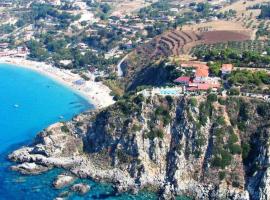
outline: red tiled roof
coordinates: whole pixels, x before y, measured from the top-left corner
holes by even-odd
[[[211,88],[209,84],[198,84],[198,90],[209,90],[207,89]]]
[[[176,82],[181,82],[179,83],[184,82],[189,82],[190,81],[190,77],[184,76],[180,76],[182,77],[179,77],[173,81]]]
[[[196,87],[188,87],[187,90],[190,91],[195,91],[199,89]]]
[[[208,70],[206,69],[198,68],[196,71],[195,76],[198,77],[208,77]]]
[[[210,68],[205,64],[194,64],[193,66],[198,69],[203,69],[207,70]]]

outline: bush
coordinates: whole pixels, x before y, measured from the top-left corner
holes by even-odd
[[[234,133],[232,133],[229,137],[228,143],[231,144],[233,144],[237,142],[238,140],[238,138],[236,134]]]
[[[229,95],[233,96],[233,95],[237,96],[240,95],[240,90],[237,88],[231,88],[228,93]]]
[[[227,166],[231,164],[232,159],[232,155],[227,151],[223,149],[224,150],[220,150],[220,152],[216,152],[216,156],[215,154],[213,161],[212,159],[212,166],[224,169]],[[220,155],[217,154],[221,153],[220,154]]]
[[[207,97],[207,101],[210,102],[216,102],[217,100],[217,95],[215,94],[209,94]]]
[[[140,125],[134,124],[132,128],[132,131],[137,132],[142,130],[142,126]]]
[[[156,138],[164,139],[162,138],[164,138],[164,134],[163,130],[159,129],[155,129],[151,130],[151,131],[147,133],[147,139],[148,137],[151,141],[152,140]]]
[[[237,154],[241,154],[242,150],[240,145],[236,144],[233,144],[229,146],[229,148],[230,152],[234,155]]]
[[[238,122],[237,125],[240,131],[245,131],[246,130],[246,126],[244,122]]]
[[[194,98],[189,99],[188,103],[189,103],[190,106],[195,107],[197,106],[197,99],[193,97]]]
[[[219,180],[223,180],[226,176],[226,173],[224,171],[220,171],[222,172],[219,172]]]
[[[168,95],[165,97],[169,105],[171,106],[173,102],[173,98],[170,96]]]
[[[143,101],[144,103],[144,96],[141,94],[137,96],[134,98],[134,103],[138,104],[137,105],[142,103]]]
[[[68,127],[66,125],[62,125],[64,126],[61,126],[61,131],[67,133],[69,132],[69,131]]]
[[[222,98],[218,98],[218,100],[219,104],[224,105],[226,105],[226,100]]]
[[[218,117],[216,122],[220,125],[222,126],[226,124],[225,122],[225,118],[222,116],[220,116]]]
[[[242,146],[242,155],[243,159],[246,159],[248,157],[250,150],[250,145],[247,143],[243,143]]]

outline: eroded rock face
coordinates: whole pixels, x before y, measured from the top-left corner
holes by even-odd
[[[263,200],[269,198],[269,155],[268,140],[270,133],[268,124],[270,117],[258,115],[256,109],[265,102],[255,102],[249,99],[229,98],[222,104],[202,96],[196,98],[197,104],[190,103],[191,99],[187,97],[172,98],[153,97],[145,99],[140,96],[135,96],[101,111],[83,114],[67,123],[58,123],[40,133],[32,146],[22,148],[12,153],[8,158],[19,163],[17,167],[21,169],[20,165],[33,167],[32,162],[38,166],[53,167],[62,167],[83,178],[92,178],[96,180],[108,181],[114,183],[116,192],[131,192],[135,193],[141,188],[150,188],[155,191],[159,191],[160,197],[164,199],[172,199],[177,195],[188,195],[198,199],[235,199],[239,200],[258,199]]]

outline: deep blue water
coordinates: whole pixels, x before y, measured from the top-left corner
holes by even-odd
[[[36,72],[10,65],[4,64],[0,64],[0,200],[24,200],[22,199],[32,200],[37,199],[42,200],[53,199],[65,191],[70,191],[67,187],[61,190],[56,190],[51,187],[52,182],[57,174],[61,173],[62,169],[55,169],[41,175],[31,176],[24,176],[16,172],[12,172],[9,168],[11,164],[6,158],[9,153],[23,145],[30,144],[36,133],[51,124],[58,121],[71,119],[75,115],[85,110],[94,108],[88,102],[73,91]],[[98,184],[90,180],[77,180],[77,182],[85,182],[91,185],[91,190],[86,196],[79,196],[71,192],[68,199],[104,199],[108,200],[117,199],[121,200],[132,199],[148,199],[146,200],[156,199],[156,194],[143,192],[135,196],[127,194],[119,196],[113,196],[113,190],[110,184]],[[59,119],[61,115],[65,119]]]

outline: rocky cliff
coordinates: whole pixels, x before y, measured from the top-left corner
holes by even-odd
[[[16,150],[8,157],[19,164],[12,169],[24,172],[38,173],[53,167],[62,167],[81,177],[109,181],[115,184],[116,192],[130,191],[135,192],[142,188],[146,188],[157,191],[162,199],[171,199],[178,195],[184,194],[199,199],[256,199],[265,200],[270,198],[270,189],[269,185],[270,179],[269,163],[270,105],[264,102],[247,98],[233,97],[222,98],[212,94],[207,96],[189,97],[184,96],[176,98],[166,97],[153,97],[145,98],[141,96],[133,95],[125,96],[114,105],[102,110],[84,113],[76,117],[72,121],[65,123],[58,123],[39,133],[33,145]]]

